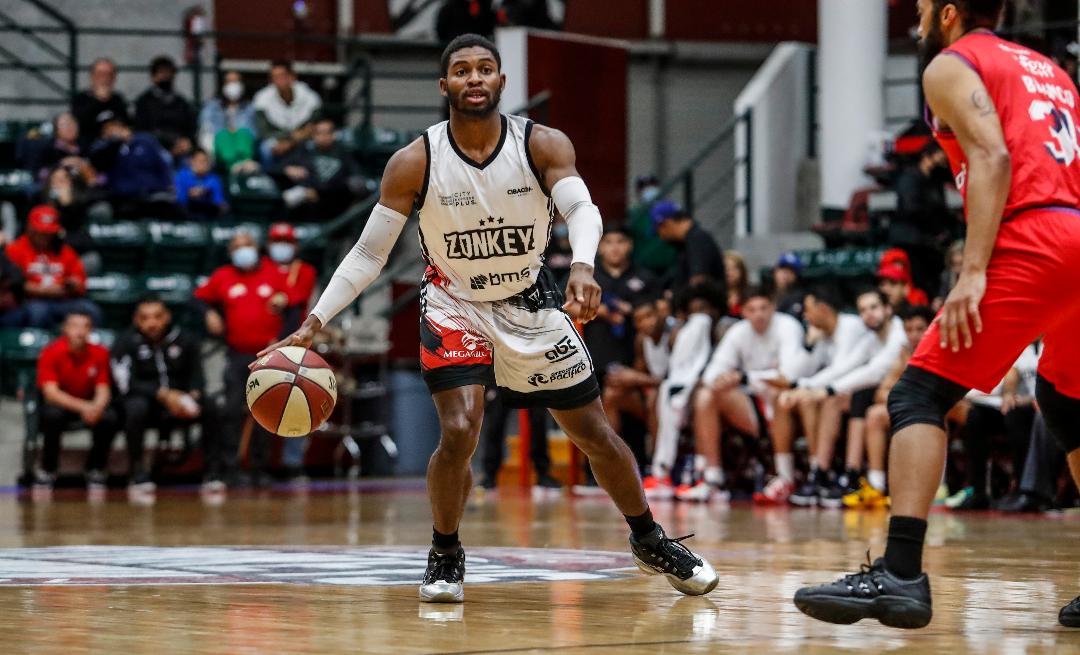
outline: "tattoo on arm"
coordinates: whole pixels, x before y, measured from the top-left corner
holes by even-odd
[[[972,105],[979,111],[980,118],[997,113],[995,108],[986,91],[980,89],[973,92],[971,98]]]

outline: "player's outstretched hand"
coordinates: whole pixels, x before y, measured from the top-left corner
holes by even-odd
[[[322,327],[321,322],[314,315],[309,315],[303,324],[293,333],[280,341],[269,346],[258,353],[256,357],[256,361],[276,349],[288,346],[298,346],[306,349],[310,347],[315,336]],[[249,366],[249,370],[254,368],[255,362],[253,361]]]
[[[562,308],[576,319],[583,323],[587,323],[596,317],[601,297],[601,288],[594,278],[592,266],[580,262],[572,264],[566,290],[566,301]]]
[[[950,348],[954,352],[958,352],[961,346],[971,348],[975,334],[981,333],[983,326],[978,308],[986,289],[986,272],[977,273],[962,273],[953,289],[949,293],[936,320],[939,322],[940,348]]]

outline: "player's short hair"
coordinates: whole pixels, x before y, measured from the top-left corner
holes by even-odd
[[[64,320],[65,324],[70,318],[77,316],[85,317],[93,327],[94,323],[94,318],[89,310],[81,308],[76,308],[66,313]]]
[[[441,56],[441,68],[444,78],[448,72],[451,57],[455,52],[472,47],[481,47],[491,52],[496,62],[498,68],[501,70],[501,55],[494,43],[490,40],[480,35],[472,33],[467,33],[454,38],[446,47]]]
[[[858,299],[865,295],[870,294],[876,295],[883,305],[890,306],[890,304],[888,296],[878,288],[870,286],[865,286],[867,287],[860,288],[855,295],[856,303],[858,302]]]
[[[928,326],[933,320],[935,315],[933,309],[926,305],[909,305],[901,310],[899,314],[903,321],[919,318],[923,319]]]
[[[166,55],[160,55],[151,59],[149,70],[151,76],[156,75],[159,71],[168,70],[174,73],[177,71],[177,67],[172,58]]]
[[[719,286],[714,282],[707,280],[692,285],[683,289],[677,294],[673,304],[676,309],[681,312],[688,312],[692,301],[699,300],[704,302],[719,311],[724,312],[727,307],[726,299]]]
[[[743,304],[755,298],[762,298],[770,302],[774,302],[772,296],[768,291],[764,285],[751,285],[747,290],[744,297]]]
[[[605,236],[611,234],[616,234],[621,235],[629,239],[633,240],[633,233],[625,224],[617,223],[608,223],[603,228],[602,236]]]
[[[964,27],[969,30],[979,27],[995,28],[999,21],[1005,5],[1006,0],[933,0],[934,11],[938,11],[948,4],[954,4],[960,12]]]
[[[659,298],[655,295],[651,294],[640,294],[635,296],[632,303],[632,311],[636,312],[639,309],[645,307],[649,307],[655,310],[656,308],[656,304]]]
[[[270,68],[271,72],[275,68],[281,68],[285,69],[288,73],[293,74],[294,72],[292,64],[290,61],[283,59],[276,59],[271,61]]]
[[[167,305],[160,295],[152,292],[147,292],[138,298],[135,304],[133,314],[138,312],[138,311],[143,305],[152,304],[160,304],[167,309]]]
[[[826,305],[836,312],[840,312],[843,307],[843,300],[838,290],[833,286],[823,284],[819,284],[812,287],[806,292],[805,296],[813,296],[816,302]]]

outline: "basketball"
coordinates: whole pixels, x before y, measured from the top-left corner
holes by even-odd
[[[246,382],[246,400],[252,415],[263,428],[282,437],[302,437],[317,429],[328,419],[334,408],[337,396],[335,373],[319,355],[310,350],[294,346],[288,346],[276,350],[258,360]]]

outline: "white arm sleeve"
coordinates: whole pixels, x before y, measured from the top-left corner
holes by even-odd
[[[557,208],[567,222],[568,236],[572,251],[572,263],[583,263],[593,266],[603,229],[601,216],[583,180],[576,175],[559,180],[551,190],[551,196]]]
[[[323,326],[353,301],[380,273],[408,217],[380,204],[376,204],[359,239],[338,267],[310,314],[316,317]]]

